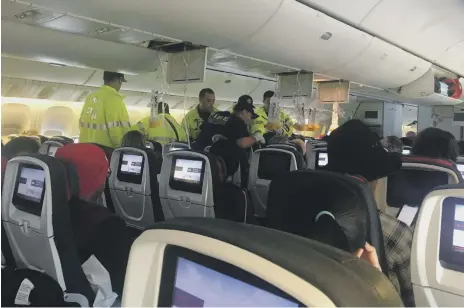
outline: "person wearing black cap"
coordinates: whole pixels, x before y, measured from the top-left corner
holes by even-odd
[[[382,145],[378,136],[359,120],[349,120],[331,133],[327,140],[328,163],[324,169],[340,173],[363,176],[369,183],[374,190],[378,179],[388,176],[401,168],[401,153],[387,152]],[[379,212],[387,258],[389,278],[401,296],[406,307],[414,306],[414,299],[411,278],[411,271],[410,264],[412,241],[412,229],[408,226],[394,217],[382,212]]]
[[[82,143],[96,143],[107,147],[116,148],[120,146],[122,138],[130,129],[130,125],[128,113],[122,96],[119,92],[123,82],[126,82],[123,73],[111,72],[105,71],[103,75],[104,85],[98,90],[87,97],[82,110],[79,121],[80,129],[79,141]]]
[[[245,149],[249,148],[257,142],[264,142],[263,137],[257,136],[251,136],[246,126],[251,124],[252,120],[258,118],[254,111],[254,106],[246,101],[241,100],[233,107],[233,113],[226,111],[222,111],[214,113],[209,117],[192,148],[199,150],[202,150],[206,147],[212,145],[214,136],[220,135],[231,141],[239,147]]]

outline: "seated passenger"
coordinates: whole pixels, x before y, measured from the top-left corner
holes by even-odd
[[[71,220],[81,263],[85,262],[91,255],[95,256],[110,274],[113,291],[121,297],[124,283],[125,271],[127,265],[131,243],[127,228],[123,220],[110,212],[107,208],[97,205],[96,200],[102,193],[105,186],[105,181],[108,175],[109,165],[105,152],[97,146],[92,144],[69,144],[57,150],[55,157],[71,163],[75,166],[79,179],[80,192],[78,197],[71,199],[69,203]]]
[[[305,155],[306,153],[306,146],[305,142],[298,138],[291,138],[284,136],[275,135],[269,139],[268,144],[290,144],[297,145],[302,154]]]
[[[156,126],[150,128],[150,117],[147,117],[138,122],[134,128],[141,131],[145,135],[147,139],[151,140],[155,140],[160,143],[164,145],[170,142],[187,142],[187,136],[184,128],[180,126],[174,118],[170,115],[169,110],[169,105],[165,103],[160,102],[158,105],[158,122]]]
[[[402,153],[403,149],[403,143],[400,138],[399,138],[395,136],[390,136],[383,138],[381,144],[382,142],[383,147],[387,149],[389,152],[393,152]]]
[[[121,147],[132,147],[141,149],[145,149],[146,147],[146,143],[145,136],[140,132],[136,130],[134,130],[127,132],[123,137],[121,143]]]
[[[419,133],[413,146],[411,150],[411,154],[414,155],[429,157],[434,158],[450,160],[456,162],[459,155],[459,147],[457,142],[455,138],[451,133],[437,128],[429,127]]]
[[[383,148],[377,135],[370,130],[365,124],[358,120],[349,120],[331,133],[328,139],[328,154],[329,162],[325,169],[332,171],[347,174],[363,176],[374,189],[378,179],[385,177],[401,168],[400,153],[389,153]],[[380,216],[387,258],[389,278],[401,296],[406,306],[414,306],[414,301],[412,285],[410,264],[412,240],[412,231],[410,227],[388,214],[380,212]]]
[[[35,154],[39,152],[40,145],[35,139],[25,136],[22,136],[15,138],[8,142],[2,149],[2,156],[8,160],[16,156],[19,156],[25,154]]]

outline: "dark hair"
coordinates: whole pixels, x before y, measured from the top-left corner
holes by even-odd
[[[434,158],[447,159],[456,162],[459,155],[459,147],[457,142],[454,136],[450,133],[446,131],[433,127],[429,127],[419,133],[412,147],[411,154],[416,155],[429,157]]]
[[[272,98],[275,94],[275,92],[273,91],[269,90],[265,92],[263,96],[263,101],[267,99],[268,98]]]
[[[5,158],[10,159],[21,154],[33,154],[38,153],[40,146],[38,142],[32,138],[25,136],[21,136],[15,138],[10,141],[4,146],[2,150],[2,154]]]
[[[403,145],[407,146],[411,146],[411,148],[414,142],[415,141],[411,138],[407,137],[403,137],[401,138],[400,138],[403,144]]]
[[[124,136],[121,143],[121,147],[133,147],[143,149],[147,148],[146,147],[146,142],[145,137],[141,132],[136,130],[132,130],[132,131],[127,132]]]
[[[401,153],[403,149],[403,144],[400,138],[395,136],[387,136],[384,140],[384,145],[387,149],[388,151],[393,152],[399,152]]]
[[[158,112],[159,114],[163,113],[167,114],[171,113],[169,111],[169,105],[167,103],[159,102],[158,105]]]
[[[47,141],[49,140],[49,138],[45,136],[41,135],[37,136],[40,138],[41,145],[42,144]]]
[[[307,236],[309,238],[317,241],[348,252],[354,252],[355,247],[350,247],[349,241],[343,230],[334,218],[326,214],[319,216],[318,221],[313,224]]]
[[[206,94],[210,94],[213,95],[215,94],[213,90],[210,88],[205,88],[201,90],[199,94],[199,99],[200,99],[204,98]]]

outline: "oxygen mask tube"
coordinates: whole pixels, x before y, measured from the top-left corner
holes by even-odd
[[[158,92],[156,91],[152,91],[152,95],[150,101],[150,110],[149,127],[152,128],[158,127],[160,124],[158,112]]]
[[[277,80],[276,87],[274,95],[270,98],[270,102],[268,116],[268,122],[265,127],[269,130],[274,131],[279,131],[281,128],[280,117],[279,119],[280,111],[280,84],[278,76],[277,75]]]

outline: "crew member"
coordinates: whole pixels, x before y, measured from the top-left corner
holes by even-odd
[[[170,114],[169,109],[169,105],[165,103],[161,102],[157,104],[158,112],[158,118],[159,124],[153,127],[150,127],[150,117],[147,117],[138,122],[134,128],[140,131],[145,135],[147,140],[153,140],[158,142],[163,145],[173,141],[180,142],[187,142],[187,137],[184,128],[180,126],[174,118]]]
[[[114,72],[105,71],[103,75],[104,85],[98,90],[87,97],[79,119],[80,128],[79,143],[94,143],[113,148],[119,147],[122,139],[126,132],[130,130],[130,125],[128,113],[122,96],[119,92],[123,82],[126,82],[123,74]]]
[[[206,147],[212,145],[213,141],[212,140],[214,135],[221,135],[228,140],[231,141],[240,148],[245,149],[249,148],[257,142],[265,143],[262,135],[252,136],[250,134],[247,125],[251,124],[252,120],[257,118],[257,114],[255,114],[253,105],[243,100],[234,105],[233,114],[228,111],[220,111],[212,114],[205,123],[196,141],[191,147],[198,150],[202,150]]]
[[[197,139],[203,126],[203,122],[207,121],[210,115],[214,112],[219,111],[214,107],[215,99],[215,94],[213,90],[209,88],[205,88],[200,91],[199,96],[199,104],[189,111],[185,116],[182,122],[181,126],[187,130],[188,136],[193,141]]]
[[[279,116],[280,128],[276,129],[272,128],[268,125],[268,115],[270,106],[270,102],[275,93],[272,91],[265,91],[263,98],[263,107],[258,108],[256,111],[259,117],[255,120],[251,129],[253,134],[259,132],[263,135],[269,132],[274,132],[280,135],[290,137],[293,133],[293,128],[294,124],[291,119],[289,115],[282,111],[280,111]]]

